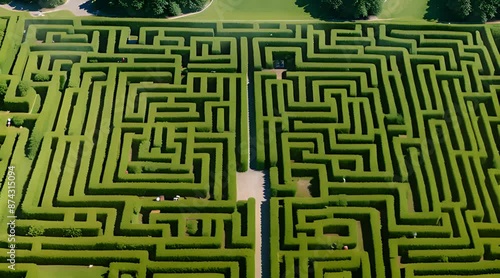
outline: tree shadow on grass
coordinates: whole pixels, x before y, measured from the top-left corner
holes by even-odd
[[[450,15],[451,14],[449,10],[446,5],[446,1],[444,0],[429,0],[428,3],[428,7],[424,16],[424,19],[432,21],[445,22],[450,22],[452,19]]]
[[[295,4],[299,7],[302,8],[305,12],[310,14],[313,18],[328,21],[336,21],[333,17],[333,13],[327,9],[322,5],[320,0],[296,0]]]
[[[431,21],[434,21],[442,23],[466,24],[471,24],[477,23],[482,24],[483,22],[471,15],[465,19],[457,17],[454,12],[450,10],[446,3],[446,0],[428,0],[428,6],[425,16],[424,14],[424,19]]]
[[[93,1],[89,0],[79,5],[79,7],[81,10],[85,10],[87,12],[91,14],[95,14],[95,15],[100,11],[98,10],[97,10],[95,6],[92,2]]]

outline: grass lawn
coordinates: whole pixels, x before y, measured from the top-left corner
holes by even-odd
[[[38,266],[38,278],[56,278],[60,277],[69,278],[102,278],[104,274],[108,271],[108,268],[106,267],[95,266],[91,268],[84,266],[68,266],[63,265],[59,266]]]
[[[198,14],[188,16],[180,19],[193,20],[274,20],[313,20],[310,14],[305,11],[304,7],[300,7],[296,3],[297,0],[213,0],[214,2],[204,11]]]
[[[382,19],[388,19],[392,18],[413,20],[418,19],[424,19],[427,11],[428,5],[428,0],[386,0],[383,4],[382,10],[378,17]]]

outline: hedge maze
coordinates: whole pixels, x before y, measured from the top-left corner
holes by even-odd
[[[271,222],[271,277],[404,277],[453,275],[500,275],[500,108],[499,54],[489,29],[482,27],[417,26],[349,25],[330,27],[305,26],[298,30],[294,38],[254,39],[255,80],[257,140],[257,163],[260,168],[269,168],[272,194],[271,209]],[[269,70],[277,58],[289,63],[290,70],[278,73]]]
[[[182,277],[202,275],[213,277],[254,277],[255,200],[236,201],[236,171],[247,169],[247,58],[239,46],[246,40],[232,37],[213,37],[214,30],[210,28],[185,28],[108,26],[98,22],[73,20],[51,21],[21,20],[16,23],[22,41],[16,58],[3,76],[9,85],[4,106],[9,115],[24,119],[23,127],[9,128],[2,138],[3,168],[9,164],[9,154],[31,157],[33,162],[17,219],[17,262],[20,275],[24,272],[35,277],[43,271],[35,265],[77,264],[87,266],[91,264],[109,267],[109,277]],[[29,81],[32,87],[25,96],[18,95],[16,91],[23,79]],[[21,153],[12,151],[15,144],[25,144]]]
[[[256,205],[255,199],[237,200],[236,173],[248,170],[250,159],[257,170],[268,170],[270,185],[270,239],[264,237],[261,244],[270,244],[270,270],[263,270],[262,277],[438,277],[466,275],[500,277],[500,55],[489,27],[426,24],[421,26],[348,23],[309,24],[275,23],[199,23],[82,18],[72,19],[26,19],[14,16],[7,18],[6,36],[0,50],[0,79],[7,87],[0,113],[0,170],[3,174],[0,201],[3,207],[9,198],[6,180],[9,165],[15,165],[17,173],[16,272],[8,271],[5,257],[10,245],[3,233],[0,239],[0,277],[39,277],[47,266],[72,265],[87,268],[90,264],[107,268],[109,277],[131,278],[210,277],[255,277],[255,241]],[[8,212],[0,208],[2,223],[7,222]],[[4,128],[6,118],[12,118],[12,126]]]

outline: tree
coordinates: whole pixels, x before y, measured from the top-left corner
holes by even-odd
[[[198,220],[194,219],[187,219],[186,224],[186,231],[189,235],[193,236],[197,234],[198,230]]]
[[[24,123],[24,119],[18,116],[14,116],[12,119],[13,125],[18,127],[23,125]]]
[[[182,10],[186,12],[191,12],[198,11],[204,8],[206,1],[207,0],[177,0],[174,2],[178,3]]]
[[[478,7],[478,11],[475,13],[481,22],[485,22],[495,17],[497,14],[498,9],[500,5],[500,1],[498,0],[475,0],[474,7]]]
[[[452,11],[454,15],[461,19],[463,19],[470,15],[472,11],[472,7],[471,0],[448,0],[447,5],[448,8]]]
[[[48,81],[50,80],[50,76],[48,74],[38,73],[36,75],[35,73],[34,79],[33,77],[34,81]]]
[[[136,165],[132,165],[128,166],[128,172],[136,174],[142,173],[143,169],[142,166]]]
[[[447,10],[451,13],[451,18],[458,20],[478,22],[485,22],[493,18],[498,15],[498,10],[500,6],[500,0],[447,0],[446,3]]]
[[[8,86],[6,82],[4,81],[0,81],[0,99],[3,99],[5,96],[8,89]]]
[[[182,10],[178,3],[174,2],[170,2],[167,7],[167,13],[172,16],[177,16],[181,14],[182,14]],[[187,72],[187,69],[186,70]],[[183,72],[184,74],[184,71]]]
[[[150,0],[148,9],[152,14],[154,17],[160,16],[164,14],[168,4],[167,0]]]
[[[343,5],[343,0],[321,0],[322,4],[326,7],[333,10],[336,10]]]
[[[382,5],[382,0],[351,0],[347,1],[341,0],[320,0],[323,8],[332,11],[333,17],[340,18],[351,19],[364,18],[370,15],[376,14],[380,12]]]

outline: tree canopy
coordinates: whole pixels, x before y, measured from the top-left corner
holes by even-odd
[[[379,13],[382,6],[383,0],[320,0],[323,8],[327,10],[331,11],[334,17],[346,19],[354,19],[365,18],[370,15],[374,15]]]
[[[192,12],[201,10],[206,4],[207,0],[95,0],[94,3],[98,9],[107,10],[114,10],[112,11],[121,10],[126,15],[130,16],[153,17],[172,16],[176,16],[182,13]]]
[[[498,15],[500,4],[500,0],[446,0],[446,5],[448,9],[452,14],[452,19],[459,21],[464,21],[485,22],[494,18]]]

